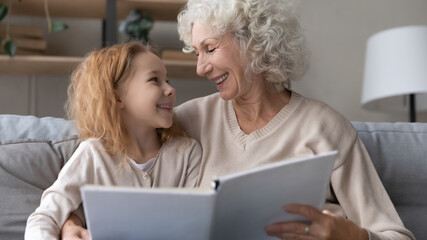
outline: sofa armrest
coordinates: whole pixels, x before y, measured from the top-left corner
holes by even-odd
[[[41,193],[55,181],[60,170],[73,153],[79,144],[79,140],[73,122],[57,118],[38,118],[31,116],[5,115],[0,115],[0,189],[0,235],[2,239],[23,239],[27,217],[39,206]]]
[[[383,123],[361,122],[353,122],[353,123],[371,158],[380,178],[384,185],[402,220],[406,227],[413,232],[417,239],[427,239],[427,232],[424,225],[427,221],[427,147],[427,123]]]

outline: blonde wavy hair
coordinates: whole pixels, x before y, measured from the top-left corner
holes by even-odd
[[[184,9],[178,14],[178,31],[181,39],[185,44],[183,51],[188,53],[194,51],[191,43],[192,37],[192,27],[195,22],[199,22],[213,29],[219,36],[230,33],[234,36],[234,42],[239,49],[246,64],[246,74],[262,74],[267,81],[271,83],[276,90],[283,91],[289,85],[289,81],[300,79],[307,69],[308,52],[304,35],[295,11],[296,5],[296,0],[189,0]]]
[[[128,132],[122,120],[118,103],[116,97],[116,90],[130,77],[133,72],[133,60],[136,55],[150,52],[158,55],[157,51],[148,45],[144,45],[138,42],[131,42],[124,44],[111,46],[100,50],[91,52],[79,66],[74,71],[71,76],[71,82],[68,88],[68,100],[66,106],[67,113],[69,118],[75,120],[76,125],[81,141],[91,138],[95,138],[100,140],[108,153],[112,155],[123,153],[127,157],[129,147],[131,142]],[[178,127],[176,116],[174,114],[172,127],[165,129],[156,129],[161,142],[164,143],[169,141],[176,136],[186,137],[185,132]]]

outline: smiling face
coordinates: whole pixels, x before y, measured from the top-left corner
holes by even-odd
[[[210,28],[197,22],[195,22],[192,29],[192,45],[198,55],[197,68],[197,74],[201,76],[206,76],[211,81],[216,84],[217,89],[220,91],[221,98],[225,100],[232,100],[243,96],[248,93],[251,88],[251,81],[247,81],[245,78],[245,70],[239,49],[235,46],[232,34],[226,34],[222,36],[217,36],[214,31]]]
[[[134,125],[144,128],[169,128],[172,124],[173,107],[176,100],[175,89],[169,85],[167,78],[167,74],[165,66],[157,56],[150,52],[144,52],[136,55],[132,61],[132,73],[129,77],[118,90],[118,98],[122,116],[124,120],[125,124],[133,124],[130,129],[134,129]]]

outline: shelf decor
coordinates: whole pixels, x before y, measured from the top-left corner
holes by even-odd
[[[150,41],[148,36],[150,31],[153,26],[153,21],[150,14],[148,12],[137,10],[132,10],[126,18],[121,24],[119,28],[119,31],[127,36],[129,41],[142,41],[143,43],[147,43]]]
[[[0,74],[25,75],[70,75],[73,70],[83,59],[83,57],[61,56],[52,56],[31,54],[31,55],[10,57],[6,55],[0,55]],[[116,0],[117,7],[115,16],[116,20],[122,20],[126,18],[133,9],[139,9],[148,12],[154,21],[176,21],[177,15],[182,7],[186,4],[187,0]],[[49,1],[50,16],[54,17],[73,18],[102,19],[106,19],[106,0],[57,0],[53,1]],[[170,54],[163,52],[163,61],[167,69],[170,78],[179,79],[202,79],[196,75],[196,62],[192,56],[174,53]],[[23,0],[17,4],[14,4],[13,15],[36,16],[44,16],[45,12],[40,0]],[[0,4],[8,1],[13,1],[17,2],[20,0],[0,0]]]
[[[10,23],[6,23],[2,30],[0,37],[0,45],[2,46],[2,50],[0,53],[3,51],[11,57],[18,53],[23,54],[28,53],[32,53],[32,51],[44,51],[46,48],[46,41],[41,38],[38,34],[41,31],[36,31],[34,34],[27,29],[23,31],[19,31],[26,28],[25,26],[19,25],[15,26],[20,30],[13,31]],[[48,25],[48,29],[49,33],[54,32],[58,32],[66,30],[69,27],[61,21],[56,21],[52,23],[49,12],[48,1],[43,0],[44,11]],[[13,0],[8,0],[7,4],[0,3],[0,22],[4,19],[7,14],[12,12]],[[19,51],[22,47],[25,50]]]

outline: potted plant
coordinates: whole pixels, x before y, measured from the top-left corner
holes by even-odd
[[[119,31],[124,34],[128,37],[128,41],[141,41],[144,43],[149,43],[149,32],[153,26],[153,21],[149,13],[147,12],[136,10],[132,10],[126,18],[121,24],[119,28]]]

